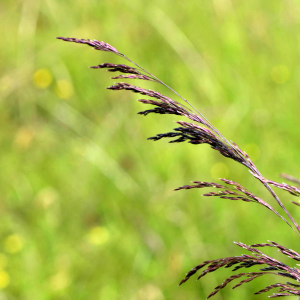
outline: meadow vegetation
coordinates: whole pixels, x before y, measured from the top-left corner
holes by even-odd
[[[114,46],[179,92],[209,119],[225,136],[247,152],[266,178],[280,182],[279,173],[288,173],[300,178],[299,157],[299,48],[298,37],[300,16],[298,4],[294,1],[238,2],[227,0],[176,2],[168,0],[143,2],[139,1],[35,1],[27,0],[19,2],[5,0],[0,3],[0,31],[2,38],[0,49],[1,70],[0,85],[1,100],[0,119],[1,162],[0,285],[0,299],[143,299],[147,300],[184,299],[202,299],[227,277],[233,274],[230,270],[214,273],[198,282],[192,280],[178,287],[187,270],[202,261],[241,254],[241,250],[232,243],[238,241],[248,244],[261,243],[271,240],[300,252],[298,238],[277,216],[251,203],[233,202],[202,197],[198,190],[172,192],[176,188],[193,180],[214,182],[222,177],[237,181],[274,207],[276,203],[255,179],[251,177],[245,168],[213,151],[207,146],[168,144],[164,140],[154,143],[145,140],[158,132],[169,132],[182,117],[151,115],[145,118],[136,114],[145,107],[134,100],[141,97],[125,92],[112,93],[104,88],[112,83],[105,72],[86,68],[103,62],[124,63],[120,58],[80,46],[63,44],[55,36],[67,36],[103,40]],[[269,278],[259,279],[233,292],[228,288],[219,292],[214,299],[253,299],[253,293],[274,281]],[[278,195],[298,221],[300,209],[291,204],[292,196],[280,191]],[[157,90],[167,96],[171,96],[166,88],[147,82],[142,87]],[[270,248],[266,253],[287,263],[278,251]],[[255,299],[265,299],[266,295],[257,295]]]

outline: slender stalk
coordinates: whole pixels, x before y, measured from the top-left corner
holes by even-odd
[[[172,88],[159,79],[155,76],[133,61],[125,55],[121,53],[116,54],[130,62],[136,66],[141,70],[153,78],[157,82],[168,88],[170,90],[185,102],[198,114],[206,121],[209,126],[209,128],[213,130],[221,139],[233,149],[236,154],[242,158],[244,158],[239,151],[238,152],[234,146],[226,139],[216,127],[212,125],[210,121],[200,112],[187,100],[178,93]],[[300,237],[300,227],[285,207],[276,194],[272,189],[268,183],[264,182],[262,182],[263,184],[270,193],[274,198],[287,215],[288,217],[294,225],[297,230],[297,233]],[[246,162],[242,163],[253,172],[259,176],[262,176],[260,172],[250,164]],[[281,216],[284,221],[296,232],[289,222],[286,219]]]
[[[193,105],[174,90],[155,76],[121,53],[115,48],[104,42],[100,42],[96,40],[57,37],[61,40],[83,44],[90,46],[97,50],[113,53],[125,59],[133,64],[145,73],[149,75],[151,79],[165,86],[191,107],[198,115],[202,117],[202,123],[221,139],[219,145],[212,136],[210,143],[213,149],[218,149],[220,153],[237,161],[244,165],[255,174],[252,175],[255,176],[261,177],[260,173],[251,161],[245,152],[242,152],[234,143],[227,140]],[[287,215],[297,230],[298,235],[300,236],[300,228],[299,226],[287,210],[279,198],[271,188],[267,182],[261,181]],[[151,96],[147,91],[129,85],[117,85],[109,88],[118,90],[121,89],[127,89],[154,97],[154,92]],[[129,73],[128,66],[120,65],[115,65],[119,67],[119,71]],[[291,228],[295,231],[289,222],[283,217],[279,215]],[[228,150],[225,145],[233,150],[234,154],[228,154]],[[183,136],[177,141],[184,141],[188,136]],[[202,140],[202,143],[209,143],[209,140]],[[164,99],[161,95],[157,98],[163,101]],[[108,67],[99,65],[98,67]],[[173,105],[175,108],[175,104],[173,101]],[[181,104],[181,108],[185,106]],[[155,139],[154,140],[160,139],[160,137]],[[220,145],[222,140],[223,145]]]

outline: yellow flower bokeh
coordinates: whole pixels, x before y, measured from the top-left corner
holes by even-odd
[[[34,85],[38,88],[43,89],[47,88],[51,83],[53,79],[53,77],[51,73],[48,69],[42,68],[43,69],[39,69],[34,73],[33,77],[33,81]]]
[[[51,277],[50,282],[51,289],[54,291],[59,291],[63,290],[68,287],[70,283],[70,279],[65,271],[59,271],[59,272]]]
[[[0,289],[4,289],[5,288],[9,285],[10,281],[10,277],[7,272],[3,271],[0,271]]]
[[[99,226],[98,226],[91,228],[87,236],[87,239],[90,244],[97,245],[101,245],[107,243],[110,238],[110,233],[107,228]]]
[[[60,98],[65,100],[70,98],[73,94],[73,87],[72,83],[68,80],[65,79],[61,79],[57,81],[55,88],[55,94]]]
[[[35,199],[36,205],[44,209],[46,209],[50,207],[59,197],[58,193],[57,192],[54,188],[50,187],[46,187],[46,188],[40,190]]]
[[[30,145],[34,137],[34,136],[33,132],[29,129],[25,127],[21,127],[16,133],[14,143],[17,148],[20,149],[24,150],[28,148]]]
[[[14,254],[20,252],[23,248],[23,242],[22,238],[18,235],[16,234],[15,234],[8,236],[5,240],[4,245],[5,251],[8,253]]]

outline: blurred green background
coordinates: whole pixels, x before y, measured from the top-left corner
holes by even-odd
[[[105,88],[113,83],[108,72],[86,68],[103,62],[126,63],[114,55],[93,50],[89,47],[55,40],[56,36],[97,39],[108,42],[162,80],[188,99],[228,138],[247,151],[265,177],[282,182],[278,175],[283,172],[300,177],[299,101],[300,5],[298,1],[249,1],[215,0],[211,1],[133,0],[88,1],[28,0],[16,1],[1,0],[0,5],[0,100],[0,146],[1,169],[0,192],[0,300],[12,299],[161,300],[203,299],[224,279],[232,274],[230,270],[221,270],[204,277],[199,283],[193,278],[182,286],[176,286],[189,270],[202,261],[241,254],[246,252],[232,243],[238,241],[251,244],[273,240],[299,252],[299,238],[274,214],[255,204],[200,197],[210,189],[173,192],[174,188],[187,184],[192,180],[215,181],[222,177],[237,181],[279,209],[260,183],[250,176],[245,168],[225,158],[205,145],[169,144],[164,140],[154,143],[145,139],[151,136],[173,130],[176,116],[149,115],[146,119],[136,113],[149,107],[135,101],[139,97],[133,93],[109,91]],[[259,279],[233,291],[228,286],[213,299],[253,299],[254,292],[281,279],[268,277]],[[300,215],[299,208],[290,204],[292,196],[277,192],[298,221]],[[173,97],[171,92],[158,85],[128,80],[133,84],[156,89],[167,96]],[[275,257],[293,265],[291,261],[274,251],[268,251]],[[267,295],[259,295],[254,299],[265,299]]]

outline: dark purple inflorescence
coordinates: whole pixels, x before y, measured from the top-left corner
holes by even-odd
[[[207,144],[224,156],[233,160],[247,167],[252,175],[262,183],[288,216],[289,222],[271,206],[238,183],[227,179],[221,179],[224,184],[219,184],[211,182],[193,181],[191,185],[184,185],[175,190],[186,190],[198,188],[216,188],[221,191],[204,193],[204,197],[217,197],[230,200],[238,200],[260,204],[275,213],[300,235],[300,228],[270,186],[278,187],[294,196],[300,197],[300,189],[283,183],[281,184],[263,177],[248,155],[233,142],[228,140],[198,111],[185,99],[167,85],[124,55],[107,43],[94,40],[58,37],[60,40],[88,45],[94,49],[113,53],[125,59],[136,66],[134,67],[118,64],[105,63],[90,67],[94,69],[105,69],[110,72],[119,72],[123,74],[112,77],[112,79],[137,79],[155,82],[167,87],[186,103],[189,107],[155,91],[138,87],[124,82],[117,83],[107,88],[114,91],[127,90],[155,99],[138,99],[140,103],[154,106],[155,107],[138,113],[145,116],[153,113],[162,115],[167,114],[181,116],[199,124],[182,121],[177,121],[178,127],[169,132],[158,134],[148,139],[155,141],[167,138],[171,139],[170,143],[187,142],[194,145]],[[283,254],[296,261],[300,261],[300,255],[295,251],[282,246],[274,242],[248,246],[242,243],[235,243],[253,254],[251,255],[242,255],[205,261],[192,269],[180,283],[184,283],[203,267],[207,268],[198,275],[198,279],[223,267],[228,268],[233,267],[233,272],[241,269],[259,265],[266,265],[257,272],[248,272],[235,274],[226,279],[222,284],[218,285],[208,297],[210,298],[234,280],[243,279],[232,288],[238,287],[266,274],[271,274],[294,280],[299,283],[277,283],[270,285],[255,294],[259,294],[267,292],[273,289],[279,289],[269,297],[296,296],[300,299],[300,274],[298,269],[285,264],[264,254],[256,248],[263,247],[272,247],[277,249]],[[284,174],[283,177],[299,185],[300,181],[292,176]],[[292,203],[300,206],[296,201]]]
[[[288,249],[274,242],[262,244],[256,244],[249,246],[242,243],[234,243],[252,253],[252,255],[245,255],[223,258],[214,260],[206,261],[197,266],[187,273],[185,278],[180,283],[180,285],[187,281],[187,280],[201,269],[206,266],[205,270],[201,272],[197,279],[198,280],[207,274],[215,271],[223,267],[225,268],[229,268],[233,267],[232,271],[237,271],[243,268],[249,268],[258,265],[267,265],[256,272],[252,272],[240,273],[233,275],[228,278],[221,284],[217,286],[214,290],[207,298],[211,297],[217,293],[229,283],[234,280],[244,277],[247,277],[233,287],[233,289],[238,287],[245,283],[247,283],[261,276],[271,274],[287,278],[300,282],[300,273],[298,269],[289,266],[269,256],[264,254],[256,248],[259,247],[276,247],[282,253],[298,261],[300,257],[298,253],[290,249]],[[278,288],[280,289],[270,297],[280,297],[283,292],[285,292],[287,296],[300,296],[300,285],[288,282],[284,283],[278,283],[268,286],[254,294],[259,294],[270,291],[271,289]]]

